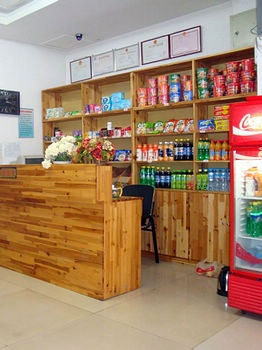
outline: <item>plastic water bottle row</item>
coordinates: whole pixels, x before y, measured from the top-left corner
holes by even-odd
[[[230,170],[227,168],[210,168],[206,169],[199,169],[198,173],[197,174],[197,179],[196,184],[197,190],[208,191],[210,191],[229,192],[230,188]]]

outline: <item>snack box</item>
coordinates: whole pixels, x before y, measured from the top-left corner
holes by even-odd
[[[199,132],[204,132],[208,131],[215,130],[215,126],[214,121],[213,119],[208,119],[206,120],[199,120],[198,123],[198,128]]]
[[[224,131],[228,131],[229,129],[229,120],[227,119],[222,119],[218,120],[215,120],[215,130]]]

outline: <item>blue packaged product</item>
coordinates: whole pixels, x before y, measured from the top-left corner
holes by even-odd
[[[112,110],[111,109],[111,104],[107,103],[109,104],[102,104],[102,111],[104,112]]]
[[[120,102],[123,110],[124,109],[129,109],[131,106],[131,101],[128,99],[124,99]]]
[[[183,97],[184,101],[189,101],[193,100],[193,91],[191,90],[187,90],[189,91],[184,91],[183,93]]]
[[[112,103],[111,106],[111,110],[121,110],[122,108],[122,106],[121,102],[116,102],[118,103]]]
[[[112,104],[121,102],[121,100],[123,100],[125,96],[124,97],[124,92],[117,92],[112,94],[111,93],[110,99],[112,103]]]
[[[103,98],[102,96],[101,103],[104,104],[110,104],[110,96],[104,96]]]

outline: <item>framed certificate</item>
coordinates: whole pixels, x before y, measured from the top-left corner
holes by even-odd
[[[89,56],[70,62],[70,71],[71,83],[91,79],[92,76],[91,71],[91,56]]]
[[[114,57],[113,50],[110,51],[95,55],[92,56],[92,71],[94,76],[95,76],[112,72],[113,70],[114,72]]]
[[[153,39],[141,42],[141,47],[142,65],[155,62],[163,60],[169,59],[169,37],[170,36],[167,35],[159,37]]]
[[[116,71],[117,71],[134,67],[139,66],[139,45],[137,42],[137,44],[129,46],[114,50],[115,66]]]
[[[170,58],[173,58],[181,56],[188,55],[193,53],[200,52],[202,49],[201,44],[202,46],[201,39],[201,26],[196,26],[198,27],[193,27],[188,29],[176,32],[169,35],[170,39]]]

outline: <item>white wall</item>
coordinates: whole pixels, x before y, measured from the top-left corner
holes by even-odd
[[[231,49],[230,26],[230,16],[255,8],[256,8],[256,0],[232,0],[225,4],[213,7],[213,8],[197,12],[193,14],[167,21],[157,25],[121,36],[110,39],[112,40],[98,42],[85,48],[75,50],[66,56],[66,67],[67,75],[66,79],[69,84],[70,82],[70,75],[69,66],[71,61],[87,56],[104,52],[114,49],[124,47],[130,45],[162,35],[168,34],[188,28],[201,25],[202,29],[202,52],[192,55],[190,55],[152,64],[148,64],[138,68],[146,68],[151,66],[179,61],[201,56],[223,52]]]
[[[64,60],[64,53],[34,46],[21,44],[8,41],[0,40],[0,89],[20,91],[21,107],[34,109],[34,138],[18,138],[18,116],[0,114],[0,144],[4,143],[19,142],[22,155],[35,155],[42,154],[42,122],[41,99],[41,90],[66,83],[65,76],[66,76]]]

